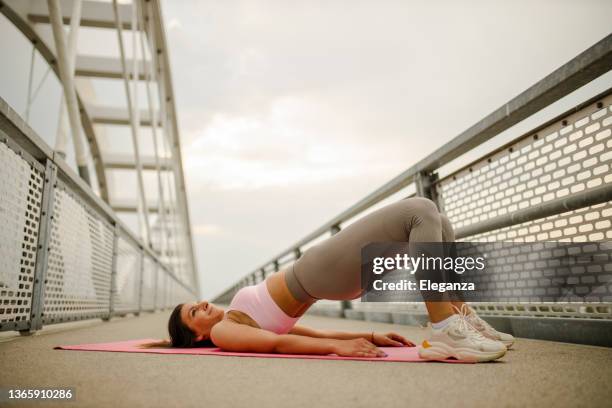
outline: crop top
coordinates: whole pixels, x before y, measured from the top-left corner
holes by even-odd
[[[237,292],[233,298],[227,311],[236,310],[245,313],[256,322],[261,329],[267,330],[279,334],[284,334],[288,333],[300,317],[290,317],[280,308],[272,298],[268,290],[265,280],[256,285],[244,287]]]

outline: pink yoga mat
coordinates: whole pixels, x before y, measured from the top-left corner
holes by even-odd
[[[204,355],[227,356],[269,358],[323,359],[328,360],[355,360],[378,361],[403,362],[424,362],[429,361],[420,358],[418,354],[418,347],[379,347],[389,356],[378,358],[352,357],[342,357],[334,355],[312,355],[290,354],[276,354],[241,352],[232,352],[222,351],[218,348],[155,348],[143,349],[136,347],[140,344],[156,341],[155,339],[139,339],[133,340],[105,343],[96,343],[75,345],[58,346],[54,349],[69,350],[92,351],[123,352],[150,353],[163,354],[185,354]],[[459,361],[448,359],[443,362],[458,363]]]

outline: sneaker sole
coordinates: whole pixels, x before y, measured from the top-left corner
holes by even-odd
[[[484,336],[492,340],[498,341],[502,343],[506,346],[507,349],[510,349],[514,343],[516,339],[508,340],[501,340],[501,339],[486,335],[482,332],[480,333],[484,335]]]
[[[445,360],[452,357],[460,361],[473,362],[484,362],[496,360],[506,354],[506,349],[493,352],[479,351],[468,348],[454,348],[444,343],[436,342],[428,342],[429,347],[425,347],[421,346],[418,351],[419,356],[424,359],[440,361],[438,360]]]

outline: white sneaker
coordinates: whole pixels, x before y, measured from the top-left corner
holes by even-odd
[[[467,322],[465,314],[455,314],[453,320],[447,324],[444,328],[438,329],[431,328],[432,334],[429,340],[423,341],[422,346],[418,350],[419,356],[424,359],[435,360],[444,360],[448,358],[453,357],[460,361],[477,362],[483,362],[495,360],[503,356],[507,351],[506,347],[503,343],[485,337],[481,334]]]
[[[494,328],[479,316],[478,316],[474,310],[468,309],[472,311],[468,314],[466,318],[469,324],[473,326],[477,330],[484,336],[490,339],[500,341],[505,345],[507,349],[510,349],[515,341],[515,339],[512,335],[495,330]]]

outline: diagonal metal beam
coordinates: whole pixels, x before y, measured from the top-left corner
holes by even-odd
[[[138,203],[136,202],[124,200],[114,200],[111,204],[111,208],[116,212],[125,212],[134,213],[138,212]],[[147,208],[148,212],[155,213],[160,212],[160,208],[157,204],[153,203],[148,203]],[[169,212],[169,208],[164,211]]]
[[[120,59],[109,57],[87,56],[77,56],[76,65],[76,75],[82,77],[86,77],[119,79],[123,78],[122,68]],[[150,63],[141,60],[139,63],[139,80],[145,80],[145,70],[150,70]],[[133,65],[133,59],[127,59],[126,62],[129,66]],[[132,79],[133,77],[130,72],[129,78]]]
[[[83,1],[81,26],[116,29],[113,11],[111,3],[94,1]],[[28,2],[21,0],[7,0],[6,3],[12,6],[15,3],[29,3],[29,9],[27,13],[28,19],[34,23],[50,23],[48,9],[45,0],[31,0]],[[130,17],[132,12],[132,8],[131,4],[119,4],[118,10],[123,29],[131,29],[131,22]],[[61,0],[62,13],[61,17],[64,24],[69,24],[71,15],[69,11],[72,4],[72,0]]]
[[[97,124],[129,125],[131,125],[130,112],[127,108],[106,107],[91,105],[87,107],[92,123]],[[140,126],[151,126],[151,120],[148,108],[147,110],[140,110],[139,112]],[[158,126],[162,125],[158,120]]]
[[[110,169],[128,169],[132,170],[136,168],[136,165],[134,161],[133,155],[123,154],[111,154],[105,153],[104,156],[105,159],[104,164],[105,168]],[[172,171],[172,164],[170,158],[160,158],[156,160],[155,156],[141,156],[140,160],[143,170],[158,170],[158,164],[161,171]]]
[[[25,2],[20,0],[3,0],[4,6],[0,8],[0,12],[26,36],[49,65],[59,80],[59,72],[56,55],[51,51],[51,47],[46,41],[27,19],[26,15],[29,2]],[[108,203],[108,188],[103,163],[96,137],[90,118],[85,107],[82,99],[77,91],[77,98],[81,119],[81,121],[93,160],[101,199]]]
[[[48,5],[57,56],[58,69],[63,89],[73,142],[78,170],[79,174],[88,185],[91,185],[87,164],[87,158],[81,133],[81,127],[74,78],[71,72],[72,65],[70,60],[70,56],[68,52],[63,26],[60,20],[60,5],[59,0],[48,0]]]
[[[170,143],[176,165],[175,187],[178,209],[184,221],[186,240],[189,262],[192,269],[194,284],[199,293],[199,279],[192,236],[189,208],[187,201],[181,149],[177,117],[172,84],[172,77],[165,31],[160,0],[146,2],[145,15],[145,21],[149,18],[150,26],[156,28],[147,33],[154,38],[155,48],[157,52],[157,70],[160,74],[160,80],[158,84],[160,91],[160,102],[166,105],[169,118],[169,125],[171,138]]]
[[[122,21],[117,0],[113,0],[112,5],[113,14],[117,35],[122,65],[123,81],[127,100],[129,123],[131,128],[133,149],[136,167],[139,195],[142,219],[144,223],[144,227],[145,243],[149,246],[151,237],[147,203],[141,164],[140,159],[139,137],[138,136],[140,124],[137,93],[137,85],[134,80],[132,90],[130,90],[130,83],[126,61],[126,54],[123,41],[123,32],[121,22]],[[134,73],[133,77],[137,78],[138,66],[136,63],[137,50],[136,45],[135,32],[133,32],[133,67]],[[136,8],[131,8],[132,13],[131,15],[132,27],[136,27]]]

